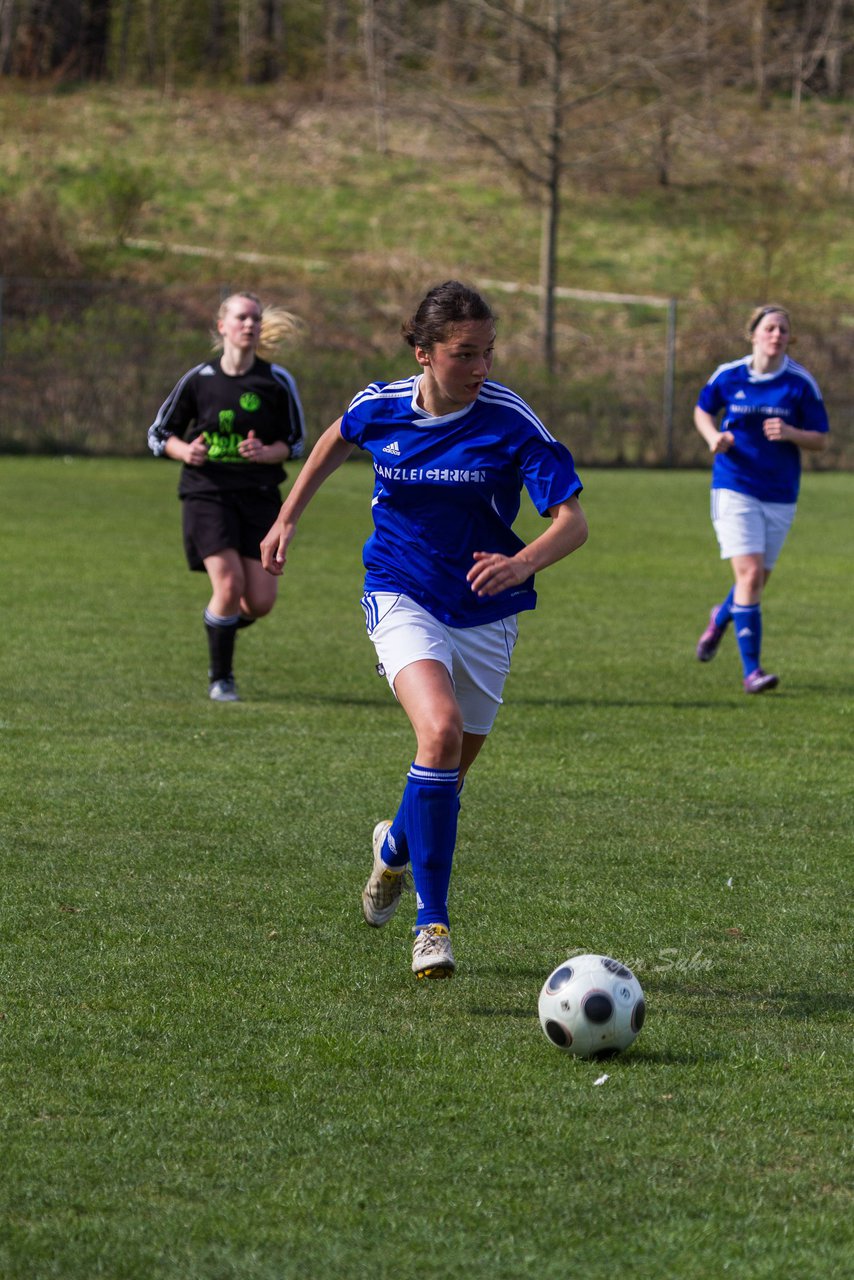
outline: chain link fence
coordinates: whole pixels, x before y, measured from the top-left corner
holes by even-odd
[[[221,298],[241,283],[158,288],[132,283],[0,278],[0,452],[15,453],[145,456],[147,427],[180,375],[210,354],[215,313]],[[568,443],[580,465],[708,467],[708,452],[692,426],[693,406],[700,388],[717,365],[748,351],[741,334],[752,303],[705,304],[560,290],[558,305],[559,374],[548,378],[539,362],[537,292],[491,282],[484,288],[499,312],[499,354],[494,375],[524,395],[554,434]],[[285,302],[308,322],[304,342],[279,357],[297,377],[312,439],[340,414],[355,392],[372,380],[402,376],[412,371],[411,353],[400,341],[397,322],[412,304],[392,282],[366,281],[362,289],[292,290]],[[831,421],[831,446],[822,456],[805,455],[805,467],[836,469],[854,467],[854,403],[850,378],[854,348],[854,316],[843,307],[794,302],[790,305],[799,342],[792,354],[811,371],[822,387]]]

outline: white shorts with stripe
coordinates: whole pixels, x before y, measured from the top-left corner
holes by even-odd
[[[721,558],[726,559],[741,555],[758,554],[763,555],[765,568],[771,570],[775,565],[794,519],[796,510],[796,503],[770,503],[742,493],[727,489],[711,489],[711,517],[720,548]]]
[[[362,598],[368,634],[375,647],[381,670],[393,691],[396,678],[403,668],[418,660],[440,661],[449,673],[462,714],[464,731],[476,734],[489,734],[502,701],[502,694],[518,632],[517,615],[471,628],[448,627],[404,594],[368,591]]]

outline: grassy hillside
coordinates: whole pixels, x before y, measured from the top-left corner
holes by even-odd
[[[385,154],[378,153],[370,108],[361,100],[316,101],[308,93],[187,91],[168,98],[141,90],[99,89],[58,93],[25,91],[0,87],[0,270],[5,276],[129,281],[147,294],[127,323],[148,337],[167,313],[177,346],[173,358],[158,337],[165,367],[125,410],[111,406],[101,433],[131,438],[181,370],[184,348],[200,353],[220,288],[252,287],[298,311],[308,321],[308,343],[290,359],[306,388],[313,429],[323,427],[364,379],[408,370],[397,326],[425,286],[450,274],[487,283],[501,314],[500,376],[518,386],[555,428],[597,461],[663,461],[664,309],[562,300],[558,309],[559,382],[549,382],[540,370],[537,286],[541,211],[496,157],[457,132],[430,123],[414,104],[394,104]],[[716,104],[716,123],[676,139],[670,186],[657,184],[651,140],[640,134],[633,149],[571,171],[566,179],[557,282],[572,289],[680,298],[676,462],[700,461],[689,418],[697,387],[716,363],[739,353],[745,308],[772,295],[792,306],[802,336],[798,356],[818,375],[832,409],[839,466],[854,435],[849,377],[854,299],[848,265],[854,257],[850,209],[852,158],[847,107],[808,102],[797,117],[784,101],[759,114],[746,98]],[[97,365],[105,311],[99,301],[91,335],[79,331],[90,297],[61,304],[39,292],[25,303],[6,292],[6,356],[27,365],[42,353],[46,327],[62,351],[73,341],[86,348],[83,364]],[[40,432],[46,447],[75,448],[76,400],[89,390],[68,391],[33,424],[28,387],[2,416]],[[107,328],[127,350],[136,346],[111,311]],[[43,314],[55,304],[63,313],[48,323]],[[53,364],[38,383],[53,383]]]
[[[540,215],[496,158],[457,135],[419,121],[404,109],[390,121],[388,154],[377,153],[370,111],[362,102],[321,104],[268,92],[221,97],[197,91],[167,98],[140,90],[101,89],[38,95],[7,88],[0,95],[1,195],[46,184],[75,231],[79,250],[91,269],[162,280],[167,269],[161,259],[129,249],[85,249],[85,237],[123,233],[208,247],[228,258],[234,251],[274,255],[286,264],[276,272],[264,265],[263,279],[302,280],[326,272],[362,278],[367,270],[411,278],[450,272],[536,282]],[[672,185],[658,187],[651,158],[637,153],[567,179],[560,252],[560,282],[582,288],[683,297],[709,294],[711,269],[738,255],[742,282],[769,275],[772,288],[850,302],[852,289],[841,268],[854,257],[850,210],[852,162],[849,115],[845,107],[810,103],[796,119],[785,101],[758,117],[749,101],[735,100],[713,136],[676,142]],[[222,267],[199,259],[169,261],[168,275],[219,280]],[[121,195],[130,196],[134,178],[137,192],[126,225],[122,224]]]

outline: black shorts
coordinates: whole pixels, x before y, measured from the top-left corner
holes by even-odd
[[[263,489],[244,489],[182,498],[182,517],[184,548],[189,568],[194,571],[204,571],[204,558],[228,549],[235,549],[241,556],[260,561],[260,542],[269,531],[278,515],[282,500],[277,486]]]

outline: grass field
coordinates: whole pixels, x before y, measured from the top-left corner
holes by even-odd
[[[4,1280],[354,1280],[435,1274],[454,1280],[816,1278],[852,1275],[850,898],[852,803],[851,524],[854,476],[807,475],[798,519],[765,603],[766,664],[782,676],[777,693],[745,698],[731,636],[708,667],[694,661],[694,639],[728,578],[712,544],[705,473],[585,472],[589,545],[540,578],[540,609],[525,619],[504,710],[465,791],[451,906],[458,974],[454,982],[417,986],[409,974],[411,903],[384,932],[365,928],[358,909],[373,822],[392,813],[412,751],[408,726],[374,669],[358,603],[370,476],[358,463],[336,474],[304,519],[275,615],[239,638],[240,705],[207,702],[202,624],[206,581],[183,568],[174,467],[156,462],[3,459],[0,465],[0,573],[4,584],[0,804],[3,885],[0,960],[0,1110],[3,1136],[0,1274]],[[574,949],[607,952],[633,963],[647,993],[648,1022],[630,1053],[604,1064],[567,1059],[544,1039],[536,1016],[537,992],[550,968]]]

